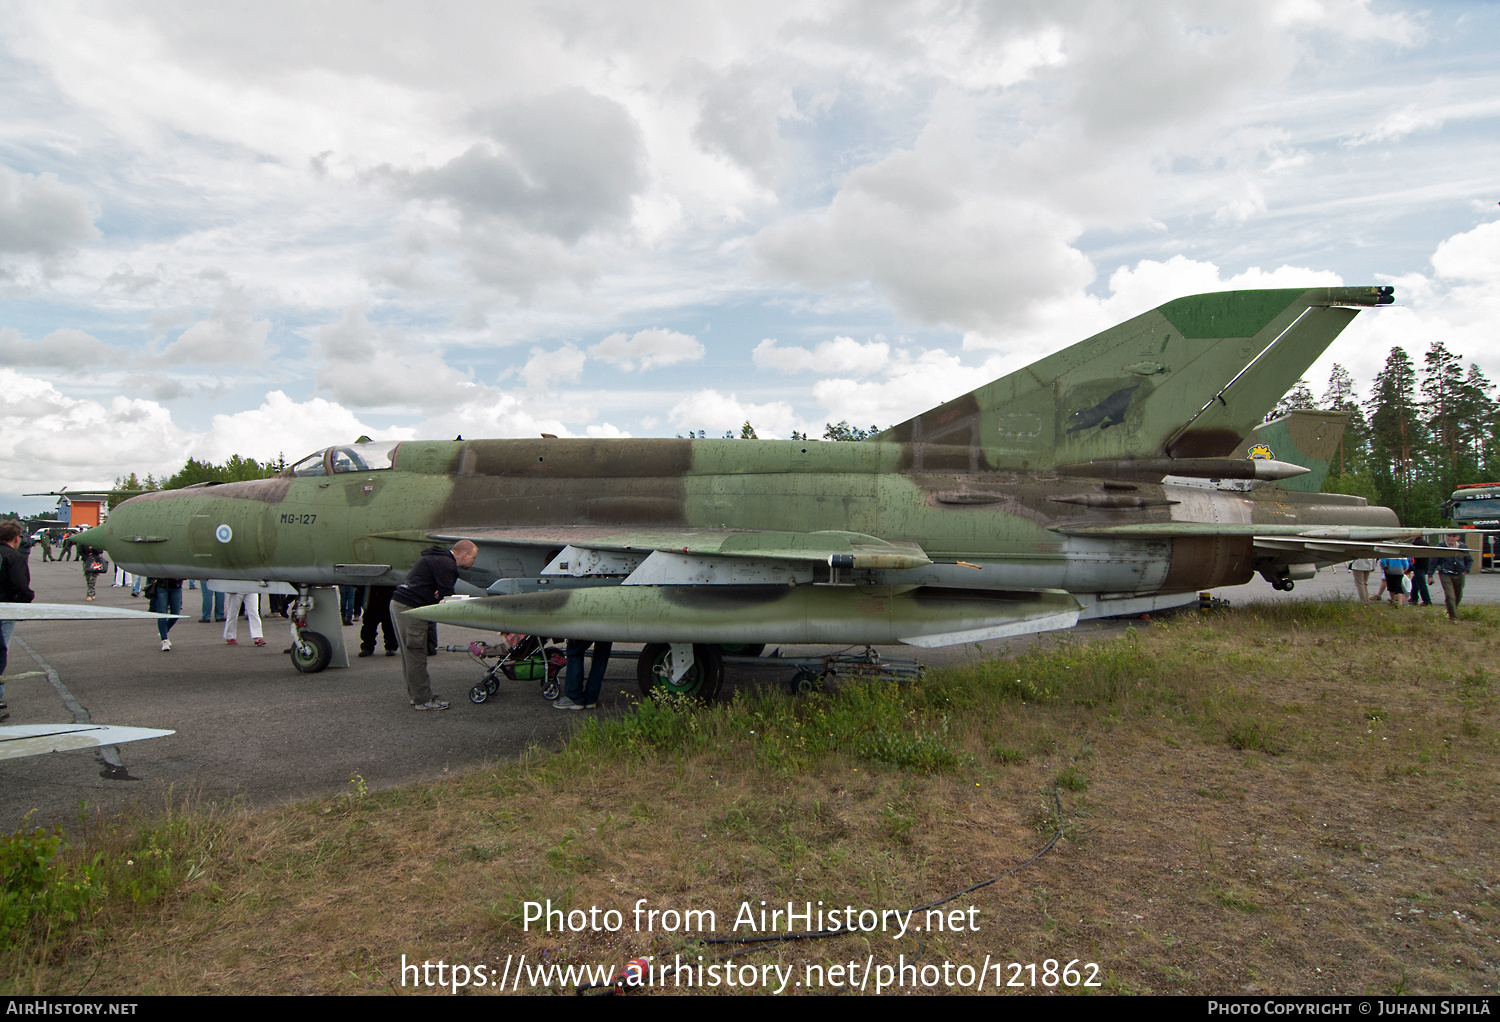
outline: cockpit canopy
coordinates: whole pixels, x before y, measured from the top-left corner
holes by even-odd
[[[290,469],[291,475],[299,477],[308,477],[384,470],[393,468],[396,453],[401,441],[381,441],[331,447],[310,455],[296,462]]]

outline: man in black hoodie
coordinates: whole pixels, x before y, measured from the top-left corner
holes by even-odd
[[[0,617],[3,617],[3,603],[30,603],[34,601],[34,592],[30,587],[29,566],[26,554],[19,549],[23,530],[18,521],[10,520],[0,524]],[[15,622],[8,620],[0,620],[0,676],[5,673],[8,655],[8,641]],[[4,685],[0,682],[0,722],[9,717],[8,707],[4,701]]]
[[[402,584],[391,595],[390,615],[401,647],[404,675],[412,708],[419,710],[446,710],[449,704],[432,693],[427,666],[427,622],[404,614],[406,610],[435,604],[453,594],[460,569],[471,568],[479,550],[473,542],[462,539],[449,550],[436,545],[424,550]]]

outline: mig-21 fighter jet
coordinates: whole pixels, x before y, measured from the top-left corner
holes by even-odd
[[[287,582],[301,593],[330,584],[398,583],[424,547],[470,539],[481,553],[463,577],[481,596],[411,611],[419,617],[489,630],[650,644],[642,655],[664,679],[710,695],[718,686],[721,645],[803,643],[946,645],[1069,627],[1084,617],[1137,613],[1190,600],[1200,589],[1241,584],[1258,572],[1283,588],[1325,563],[1404,550],[1396,514],[1358,498],[1283,489],[1272,484],[1308,470],[1275,458],[1235,456],[1243,441],[1361,309],[1391,303],[1390,287],[1326,287],[1213,293],[1176,299],[865,440],[842,442],[676,439],[514,439],[354,443],[311,454],[276,478],[149,493],[127,501],[81,541],[105,548],[126,570],[160,576]],[[291,654],[303,669],[322,669],[330,641],[308,628]],[[1243,480],[1241,490],[1183,484],[1204,480]]]

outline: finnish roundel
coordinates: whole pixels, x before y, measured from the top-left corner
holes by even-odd
[[[226,524],[221,524],[215,530],[214,535],[218,542],[225,544],[229,543],[232,539],[233,534],[230,526]]]

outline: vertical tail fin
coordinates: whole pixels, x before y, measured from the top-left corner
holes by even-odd
[[[1179,298],[885,431],[877,439],[913,444],[912,469],[939,471],[972,471],[982,468],[1041,469],[1100,460],[1159,456],[1190,457],[1227,456],[1330,343],[1358,311],[1340,307],[1389,304],[1391,288],[1350,287],[1222,292]]]

